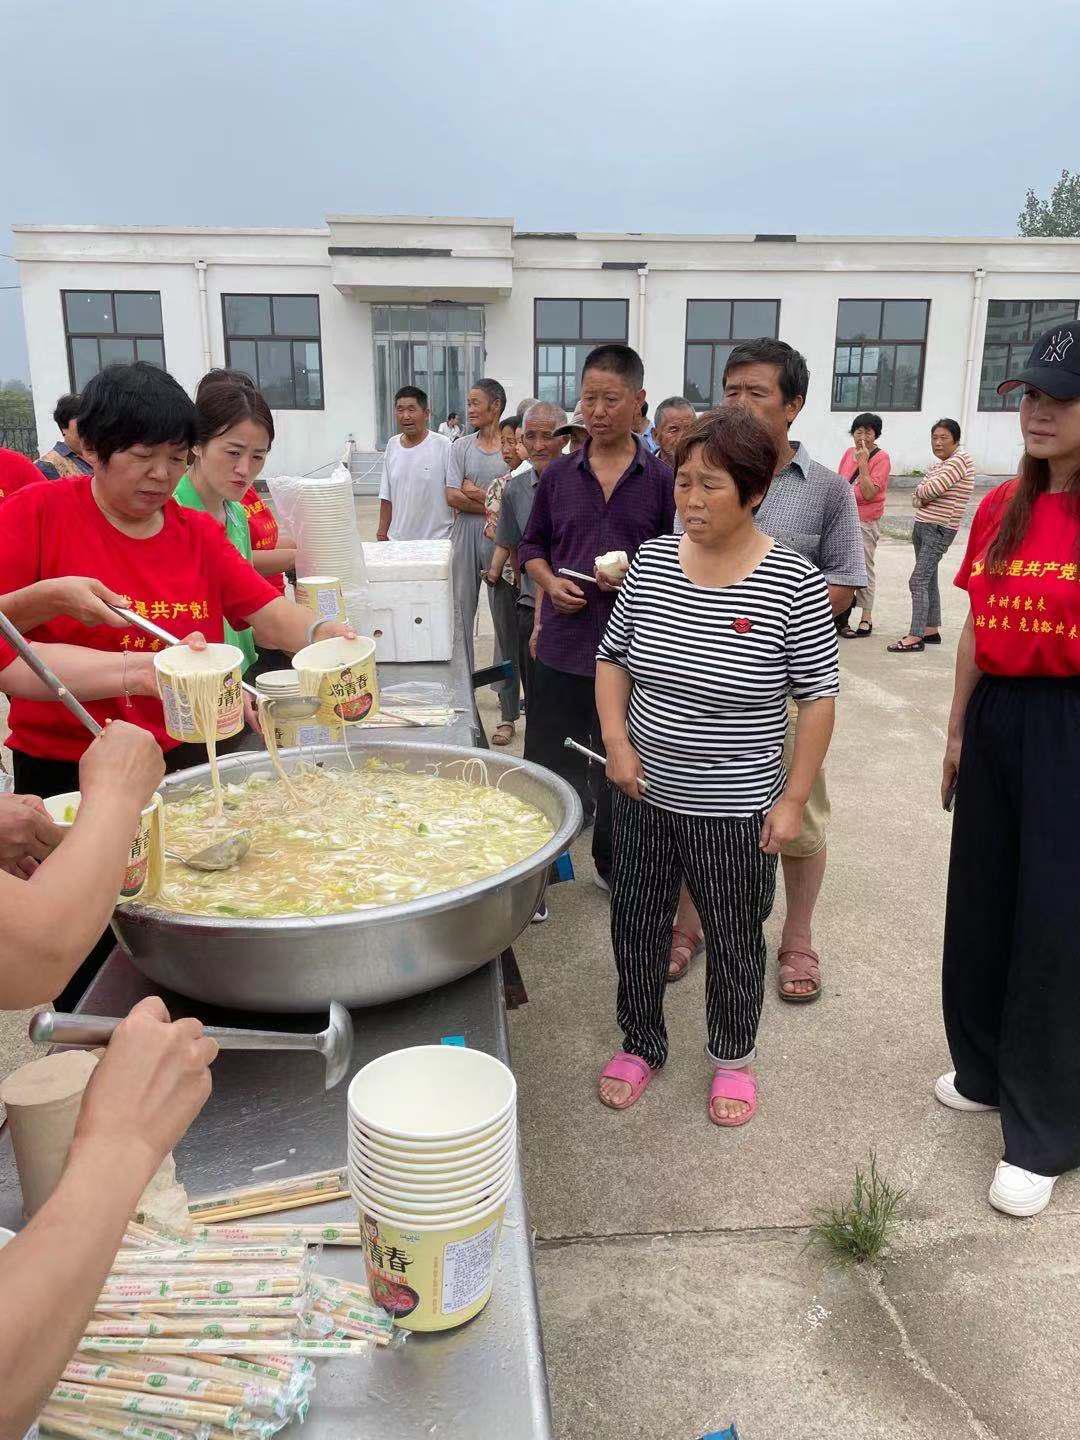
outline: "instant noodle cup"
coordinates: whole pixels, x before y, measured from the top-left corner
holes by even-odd
[[[516,1133],[516,1117],[513,1113],[491,1131],[478,1137],[469,1137],[468,1142],[451,1142],[445,1145],[429,1142],[388,1142],[383,1136],[368,1130],[350,1117],[349,1123],[350,1133],[374,1157],[396,1163],[454,1165],[474,1165],[487,1158]]]
[[[216,680],[218,687],[216,740],[224,740],[238,733],[244,725],[241,682],[245,656],[238,647],[221,643],[212,643],[200,652],[183,644],[155,653],[154,662],[159,693],[162,701],[167,733],[180,742],[204,742],[205,738],[199,726],[192,702],[191,686],[205,678],[208,683]]]
[[[267,714],[267,704],[260,703],[258,708],[259,718],[265,736],[268,729],[272,726],[274,744],[277,750],[306,746],[343,743],[344,725],[322,725],[311,723],[306,719],[278,718],[271,703]],[[303,695],[299,676],[294,669],[264,672],[255,679],[255,687],[259,694],[261,702],[299,698]]]
[[[164,861],[163,838],[162,800],[156,791],[150,802],[141,812],[138,831],[132,841],[118,902],[126,902],[140,897],[151,898],[160,887]],[[75,821],[81,802],[81,794],[77,791],[59,794],[43,799],[46,809],[56,825],[62,829],[69,829]]]
[[[440,1207],[420,1209],[404,1203],[394,1204],[377,1197],[350,1175],[349,1188],[353,1198],[367,1209],[392,1222],[405,1224],[411,1222],[423,1225],[436,1225],[465,1224],[488,1209],[500,1199],[506,1200],[513,1185],[512,1173],[490,1193],[478,1196],[470,1203],[453,1202]]]
[[[349,1159],[366,1173],[380,1177],[383,1181],[391,1180],[408,1188],[435,1189],[442,1187],[461,1186],[485,1180],[494,1172],[501,1168],[516,1151],[516,1133],[488,1157],[487,1153],[477,1162],[468,1166],[454,1167],[398,1164],[373,1153],[356,1141],[350,1142]]]
[[[394,1221],[373,1205],[358,1200],[367,1282],[372,1300],[388,1311],[401,1328],[419,1331],[449,1330],[470,1320],[483,1309],[491,1296],[497,1250],[506,1206],[505,1194],[466,1221],[436,1225],[410,1220]]]
[[[471,1208],[484,1205],[503,1190],[513,1177],[515,1164],[511,1162],[480,1185],[470,1185],[459,1191],[428,1192],[400,1189],[392,1181],[380,1183],[351,1165],[349,1171],[350,1186],[372,1203],[419,1218],[447,1219]]]
[[[351,1081],[348,1093],[348,1113],[363,1131],[410,1148],[449,1149],[492,1137],[507,1122],[514,1123],[517,1085],[512,1070],[501,1061],[483,1051],[460,1046],[429,1045],[410,1047],[383,1055],[362,1068]]]
[[[303,694],[319,698],[320,706],[313,719],[315,724],[335,725],[357,723],[379,712],[379,699],[375,655],[376,641],[359,636],[354,639],[337,637],[317,642],[304,648],[293,657],[292,666],[299,673]]]
[[[345,620],[347,616],[342,583],[339,578],[330,576],[297,577],[295,590],[298,603],[312,610],[320,619]]]

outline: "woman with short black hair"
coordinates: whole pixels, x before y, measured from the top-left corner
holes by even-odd
[[[943,955],[943,1015],[955,1070],[939,1077],[934,1090],[941,1103],[962,1111],[999,1110],[1005,1150],[988,1193],[991,1205],[1011,1215],[1031,1216],[1047,1206],[1057,1176],[1080,1166],[1080,1053],[1076,1031],[1080,992],[1077,940],[1080,930],[1080,667],[1080,323],[1040,336],[1024,369],[1003,381],[998,393],[1024,387],[1019,417],[1025,447],[1018,477],[990,491],[978,507],[956,584],[968,592],[970,611],[959,642],[941,792],[947,809],[955,798]]]
[[[856,590],[854,604],[860,608],[862,618],[855,629],[848,620],[840,626],[839,633],[845,639],[866,638],[873,633],[872,612],[875,589],[875,571],[874,562],[891,470],[891,458],[878,444],[883,428],[880,416],[867,412],[856,416],[850,428],[853,445],[845,451],[838,465],[838,473],[851,484],[857,506],[867,574],[867,585]]]

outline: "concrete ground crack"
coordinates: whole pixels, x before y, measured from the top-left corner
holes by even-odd
[[[979,1440],[1000,1440],[999,1436],[977,1416],[964,1396],[936,1373],[930,1363],[911,1341],[902,1318],[885,1289],[880,1272],[863,1266],[858,1272],[864,1277],[868,1290],[884,1311],[897,1333],[903,1355],[918,1376],[943,1393],[960,1412],[971,1434]]]

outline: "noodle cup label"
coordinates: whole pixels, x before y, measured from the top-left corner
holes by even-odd
[[[200,675],[216,676],[220,684],[217,707],[217,741],[230,738],[242,729],[244,723],[241,679],[245,655],[236,647],[224,644],[212,644],[200,653],[184,647],[175,647],[155,655],[155,668],[159,693],[163,706],[166,730],[172,738],[182,742],[204,743],[205,738],[198,726],[186,686],[177,677]]]
[[[451,1329],[470,1320],[484,1308],[491,1294],[496,1256],[505,1210],[505,1200],[487,1214],[457,1227],[440,1229],[388,1221],[365,1206],[359,1207],[367,1281],[372,1300],[390,1313],[397,1325],[408,1330],[435,1331]]]
[[[379,712],[379,699],[374,640],[358,637],[352,641],[340,638],[317,642],[300,651],[293,659],[293,665],[299,674],[303,693],[318,697],[320,707],[312,719],[316,724],[335,726],[358,723]]]
[[[321,619],[332,619],[343,620],[347,619],[342,583],[339,578],[326,576],[298,578],[296,584],[298,603],[308,607]]]
[[[163,844],[162,799],[156,792],[150,803],[141,811],[139,828],[131,844],[120,889],[119,902],[126,902],[142,896],[151,898],[158,890],[164,862]],[[71,829],[81,803],[80,792],[67,792],[46,798],[43,803],[55,824],[62,829]]]

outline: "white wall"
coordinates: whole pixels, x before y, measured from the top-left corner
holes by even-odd
[[[603,270],[603,261],[647,262],[645,379],[651,405],[683,389],[687,299],[780,298],[779,336],[804,351],[811,371],[810,394],[796,432],[818,459],[834,465],[845,444],[852,414],[830,410],[832,366],[838,300],[854,298],[917,298],[931,301],[922,404],[919,413],[884,412],[884,441],[897,470],[926,467],[930,425],[942,415],[962,416],[974,269],[987,269],[976,338],[967,442],[981,470],[1011,472],[1020,449],[1016,413],[976,411],[987,300],[1080,297],[1080,241],[803,239],[798,242],[756,242],[748,237],[580,236],[514,238],[511,294],[486,303],[487,372],[504,382],[511,406],[533,391],[533,301],[539,297],[626,298],[629,302],[629,341],[636,345],[639,332],[638,276],[635,270]],[[161,291],[166,365],[191,390],[205,369],[195,260],[206,261],[211,364],[223,365],[222,293],[317,293],[320,299],[325,407],[322,411],[275,411],[277,437],[270,464],[273,473],[305,473],[337,459],[350,432],[362,449],[374,449],[376,432],[371,302],[346,296],[333,284],[329,229],[273,231],[27,227],[15,230],[38,429],[43,448],[52,443],[54,399],[70,387],[60,300],[61,289],[148,289]],[[363,244],[417,241],[407,220],[332,220],[333,237]],[[502,245],[502,232],[482,228],[503,222],[439,222],[456,243]]]

